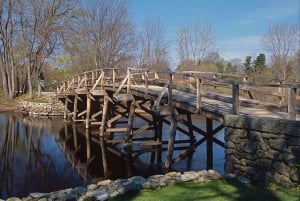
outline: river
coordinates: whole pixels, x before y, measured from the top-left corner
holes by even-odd
[[[118,156],[112,151],[108,151],[109,146],[105,146],[106,159],[108,170],[105,174],[103,167],[103,156],[99,142],[91,140],[88,144],[84,133],[82,127],[74,124],[64,123],[62,117],[50,118],[42,118],[18,116],[7,113],[0,113],[0,198],[5,199],[12,196],[21,197],[27,196],[30,192],[49,192],[79,186],[85,186],[97,179],[103,179],[105,176],[112,179],[124,178],[136,175],[140,175],[146,177],[155,174],[166,173],[163,167],[166,156],[166,151],[160,152],[148,152],[132,155]],[[206,168],[206,147],[205,143],[198,147],[191,156],[179,161],[172,165],[172,170],[177,171],[201,170]],[[214,152],[213,168],[221,173],[224,172],[224,149],[218,145],[214,144],[213,152]],[[194,117],[193,122],[200,128],[205,129],[205,123],[204,119],[198,117]],[[224,141],[223,129],[216,136],[217,139]],[[187,136],[181,135],[178,131],[176,139],[183,139]],[[168,133],[168,126],[163,126],[163,132]],[[179,150],[174,152],[175,157],[181,152]],[[138,119],[134,124],[142,124]],[[90,156],[87,156],[87,150],[90,150]],[[200,139],[200,135],[195,138]],[[167,135],[163,139],[167,140]],[[121,150],[120,146],[115,146]],[[160,160],[152,160],[156,158]]]

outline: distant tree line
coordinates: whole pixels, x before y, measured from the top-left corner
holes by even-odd
[[[0,5],[0,63],[1,79],[0,84],[6,100],[11,100],[20,93],[27,93],[32,97],[33,91],[39,89],[39,79],[44,77],[46,86],[60,82],[75,73],[97,69],[115,67],[138,67],[163,70],[171,70],[172,57],[172,53],[177,52],[176,70],[209,71],[236,74],[251,74],[261,76],[269,75],[281,79],[300,79],[299,50],[299,34],[297,26],[285,24],[271,26],[262,39],[262,43],[265,48],[267,54],[260,53],[256,58],[247,57],[244,62],[238,58],[230,61],[225,61],[216,50],[216,38],[213,28],[208,24],[202,24],[198,21],[182,27],[177,30],[174,40],[174,47],[166,38],[166,32],[167,28],[159,19],[152,16],[145,19],[142,27],[136,27],[129,15],[126,0],[120,0],[1,0]],[[268,65],[266,55],[270,57]]]

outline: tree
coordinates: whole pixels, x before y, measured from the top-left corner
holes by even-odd
[[[184,63],[185,60],[192,60],[194,63],[194,69],[195,71],[197,66],[198,68],[203,61],[204,61],[208,54],[208,53],[212,52],[212,50],[215,44],[215,39],[214,34],[212,29],[210,25],[202,26],[199,22],[195,22],[197,23],[192,24],[188,27],[184,27],[180,29],[179,30],[177,34],[177,40],[176,38],[177,46],[177,51],[180,59],[180,63]]]
[[[252,58],[251,56],[247,56],[245,60],[244,66],[244,70],[247,75],[249,75],[252,71],[252,60],[251,62]]]
[[[258,75],[260,75],[266,68],[266,61],[265,54],[260,53],[256,58],[254,62],[254,72]]]
[[[140,38],[140,42],[141,46],[140,45],[139,61],[140,65],[139,66],[162,69],[168,69],[168,67],[167,43],[165,41],[165,27],[164,27],[159,19],[147,19],[144,24],[144,28],[141,34]]]
[[[67,27],[67,22],[70,16],[68,15],[72,9],[72,2],[68,0],[49,1],[47,0],[29,0],[31,1],[18,0],[18,11],[19,25],[21,33],[21,39],[20,43],[22,43],[25,52],[27,71],[27,78],[26,76],[30,96],[33,97],[32,80],[32,76],[35,72],[37,76],[42,72],[42,68],[45,62],[54,52],[55,48],[58,47],[64,32]]]
[[[14,60],[14,55],[13,51],[14,47],[14,35],[15,27],[14,29],[13,4],[16,3],[12,0],[8,0],[6,1],[0,1],[0,58],[0,69],[2,76],[2,86],[5,98],[7,101],[13,99],[15,90],[14,80],[15,70],[16,70]]]
[[[101,0],[85,1],[81,0],[81,9],[78,11],[76,21],[69,33],[69,39],[66,43],[65,47],[72,57],[75,65],[81,66],[79,67],[83,68],[78,70],[87,70],[111,67],[117,66],[119,62],[130,59],[133,53],[135,42],[134,28],[130,20],[126,6],[125,1],[121,0],[117,1],[113,0]]]
[[[237,66],[232,64],[231,62],[228,62],[225,69],[226,73],[236,73],[237,69]]]
[[[287,24],[277,24],[272,26],[271,26],[265,34],[262,40],[263,45],[268,52],[271,56],[273,70],[278,74],[278,78],[283,79],[281,80],[286,80],[287,76],[289,59],[297,50],[299,43],[299,27],[295,24],[291,25]]]

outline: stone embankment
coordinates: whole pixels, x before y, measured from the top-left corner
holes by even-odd
[[[52,100],[48,102],[50,103],[43,103],[24,101],[18,103],[17,111],[24,114],[31,116],[62,116],[64,113],[64,106],[60,101],[54,100]]]
[[[244,176],[255,182],[268,182],[273,181],[278,184],[289,187],[299,185],[300,181],[300,121],[295,121],[281,120],[269,118],[261,118],[234,116],[229,116],[225,118],[225,142],[226,146],[225,155],[225,172]]]
[[[183,173],[177,172],[170,172],[164,175],[153,175],[146,179],[146,178],[139,176],[135,176],[131,178],[127,179],[119,179],[114,181],[110,180],[106,180],[100,181],[98,183],[87,186],[87,188],[81,187],[72,188],[64,190],[48,193],[32,193],[27,197],[22,199],[16,198],[10,198],[6,201],[36,201],[59,200],[78,201],[90,200],[94,200],[105,201],[112,197],[113,197],[127,193],[127,192],[138,191],[145,189],[156,189],[171,185],[178,183],[186,182],[191,181],[199,183],[204,182],[221,179],[222,178],[221,174],[213,170],[206,171],[205,169],[201,171],[191,171]]]

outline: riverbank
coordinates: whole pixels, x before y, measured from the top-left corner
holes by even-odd
[[[64,111],[64,105],[59,101],[55,99],[55,97],[48,95],[45,91],[46,95],[42,94],[41,96],[37,96],[37,95],[30,99],[28,95],[23,95],[14,99],[13,101],[7,102],[0,97],[0,112],[14,112],[23,114],[31,116],[62,116]]]
[[[9,112],[16,111],[17,109],[17,104],[15,103],[8,103],[0,102],[0,112]]]

